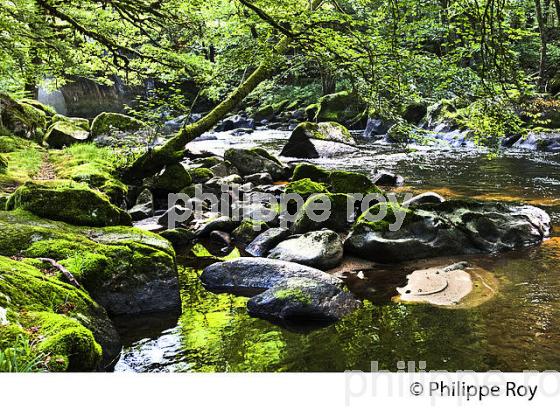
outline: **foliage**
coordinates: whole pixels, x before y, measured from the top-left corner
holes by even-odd
[[[7,372],[16,372],[20,373],[31,372],[40,372],[46,370],[45,360],[47,357],[46,353],[38,352],[32,349],[32,345],[28,337],[27,337],[22,334],[18,334],[15,344],[0,351],[0,373]]]

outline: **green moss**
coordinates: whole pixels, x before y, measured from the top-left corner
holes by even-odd
[[[202,158],[195,161],[196,163],[201,165],[201,167],[206,168],[210,168],[223,162],[224,161],[220,158],[216,156],[212,156],[210,157]]]
[[[345,230],[349,224],[348,219],[348,211],[350,206],[350,214],[352,214],[353,208],[353,201],[349,195],[337,193],[322,193],[311,196],[307,199],[303,206],[299,209],[291,229],[295,233],[302,233],[328,228],[338,232]],[[316,203],[325,203],[330,200],[330,216],[326,221],[318,222],[311,219],[310,214],[309,207]]]
[[[354,194],[382,193],[382,191],[366,176],[360,173],[344,171],[334,171],[329,174],[329,180],[332,192]]]
[[[71,122],[59,121],[52,124],[47,131],[44,138],[44,142],[51,148],[60,148],[81,142],[85,142],[89,137],[89,133],[81,127]]]
[[[24,99],[19,100],[20,103],[25,103],[32,106],[37,109],[41,111],[49,118],[53,116],[57,115],[56,111],[52,106],[45,104],[42,103],[36,100],[24,98]]]
[[[107,196],[100,192],[92,189],[86,185],[67,180],[52,180],[48,181],[27,182],[18,188],[10,198],[7,205],[7,209],[20,209],[29,211],[36,215],[47,218],[67,222],[78,225],[95,226],[120,225],[131,225],[130,217],[126,212],[112,204]]]
[[[9,136],[2,136],[0,139],[0,150],[4,155],[8,162],[8,166],[4,173],[0,173],[0,192],[7,188],[11,190],[15,187],[34,177],[40,169],[45,155],[45,150],[34,142],[17,137]]]
[[[93,137],[108,133],[114,130],[123,131],[135,131],[146,127],[145,123],[132,117],[123,114],[108,112],[103,112],[94,119],[91,125],[91,133]]]
[[[82,129],[86,131],[90,130],[89,120],[85,118],[72,117],[68,117],[58,114],[57,114],[53,116],[51,120],[51,124],[54,124],[58,122],[62,122],[64,123],[71,124]]]
[[[311,297],[305,293],[302,289],[298,288],[292,289],[281,289],[274,292],[274,297],[280,300],[294,300],[303,304],[307,305],[311,303]]]
[[[405,212],[405,218],[403,223],[407,223],[413,215],[413,211],[408,208],[404,208],[400,204],[393,202],[386,202],[377,204],[371,207],[358,217],[354,225],[355,228],[360,228],[367,227],[374,231],[383,232],[387,231],[390,225],[396,222],[395,212]],[[386,206],[386,215],[382,220],[376,221],[369,221],[367,217],[373,217],[381,212]]]
[[[73,180],[77,182],[82,182],[105,193],[114,204],[121,204],[126,196],[128,190],[126,185],[117,179],[118,167],[120,163],[119,154],[111,149],[98,147],[91,143],[86,143],[72,146],[60,151],[50,151],[50,158],[55,167],[57,174],[60,178]]]
[[[192,179],[192,183],[196,184],[201,183],[203,183],[214,177],[214,173],[209,169],[200,167],[202,168],[193,168],[189,169],[189,173]]]
[[[315,182],[325,183],[329,183],[329,172],[322,168],[312,164],[303,163],[297,165],[293,171],[292,180],[295,181],[307,178]]]
[[[64,315],[47,312],[33,312],[21,316],[22,323],[32,326],[41,334],[42,338],[38,343],[36,348],[38,351],[50,356],[55,356],[59,364],[56,370],[81,371],[86,371],[94,369],[98,366],[102,356],[102,348],[96,341],[91,331],[78,322],[76,319],[70,318]]]
[[[0,93],[0,118],[2,125],[2,134],[14,135],[28,139],[31,139],[40,142],[47,124],[47,117],[44,112],[25,102],[18,102],[7,95]]]
[[[240,243],[248,244],[249,243],[260,234],[269,228],[266,222],[261,221],[257,221],[250,219],[244,219],[238,227],[232,232],[232,236]]]
[[[351,144],[355,142],[347,128],[340,124],[335,122],[323,122],[319,123],[307,122],[302,122],[294,129],[290,138],[291,139],[301,139],[305,140],[310,139],[314,139]]]
[[[364,114],[365,106],[358,96],[349,91],[343,91],[332,94],[326,95],[320,98],[318,102],[319,107],[316,116],[316,121],[334,121],[344,123],[355,122]]]
[[[264,119],[270,119],[274,114],[274,109],[272,105],[264,105],[258,109],[254,112],[253,117],[256,121],[260,121]]]
[[[8,164],[8,160],[4,157],[1,154],[0,156],[0,174],[3,174],[7,172]]]
[[[304,111],[305,112],[305,116],[309,121],[313,121],[316,119],[317,113],[319,110],[319,104],[315,103],[307,106]]]
[[[189,171],[180,163],[177,163],[166,166],[164,170],[158,175],[151,179],[149,186],[153,189],[161,190],[174,193],[178,193],[184,188],[192,184],[193,181]]]
[[[304,178],[299,180],[290,182],[286,187],[285,194],[297,194],[301,196],[305,199],[306,198],[313,194],[319,193],[323,193],[328,192],[327,187],[321,183],[315,182],[308,178]]]

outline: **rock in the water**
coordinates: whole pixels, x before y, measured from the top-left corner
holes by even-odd
[[[438,194],[434,192],[425,192],[407,200],[402,203],[402,206],[407,207],[420,205],[425,204],[436,204],[440,203],[445,202],[445,198]]]
[[[292,177],[292,181],[295,181],[307,178],[315,182],[324,183],[329,183],[329,176],[330,172],[322,168],[312,164],[305,163],[301,163],[296,165],[293,172]]]
[[[234,165],[239,171],[241,176],[246,176],[258,173],[268,173],[275,180],[282,180],[286,175],[286,171],[284,166],[279,161],[274,159],[269,156],[264,156],[261,152],[254,150],[236,149],[232,148],[227,150],[224,154],[224,159]]]
[[[205,268],[200,278],[206,288],[213,291],[222,291],[242,295],[259,293],[270,288],[286,278],[305,278],[334,285],[341,285],[341,280],[320,270],[295,263],[264,258],[242,257],[237,259],[213,264]]]
[[[184,207],[178,204],[176,204],[162,214],[162,215],[158,217],[157,222],[160,225],[168,228],[169,229],[175,229],[179,225],[190,222],[194,217],[193,212],[187,208]],[[188,212],[188,214],[184,214]]]
[[[245,182],[249,182],[254,184],[257,185],[267,185],[272,184],[273,180],[271,175],[269,173],[265,172],[263,173],[257,173],[245,176],[244,178]]]
[[[237,243],[242,244],[247,244],[254,240],[258,235],[268,228],[267,224],[262,221],[258,221],[250,219],[244,219],[241,223],[232,233],[232,235],[235,239]]]
[[[355,141],[346,128],[340,124],[333,122],[325,122],[319,123],[305,122],[298,125],[293,131],[289,140],[282,150],[281,155],[286,157],[307,158],[331,157],[341,154],[356,152]]]
[[[404,178],[400,175],[392,173],[385,171],[380,171],[373,177],[373,181],[376,185],[387,186],[399,186],[403,184]]]
[[[291,229],[295,233],[301,233],[328,228],[339,232],[345,230],[353,220],[354,214],[353,200],[349,195],[343,194],[338,194],[325,193],[313,195],[307,199],[304,204],[298,211]],[[330,213],[328,218],[316,218],[311,216],[321,213],[313,210],[318,206],[330,203]]]
[[[324,230],[320,231],[310,232],[295,238],[288,239],[280,243],[273,249],[269,253],[268,258],[283,260],[302,264],[320,269],[327,270],[335,267],[339,265],[343,256],[343,245],[338,234],[330,230]]]
[[[365,130],[364,131],[363,138],[369,140],[381,135],[385,135],[389,129],[394,123],[377,118],[368,118]]]
[[[132,219],[132,221],[137,221],[148,218],[153,216],[153,205],[150,203],[143,203],[145,204],[140,204],[136,205],[130,209],[129,208],[128,212]]]
[[[402,226],[396,231],[389,231],[389,225],[395,222],[394,212],[388,212],[384,220],[372,222],[365,221],[363,214],[357,221],[345,244],[346,250],[361,257],[378,262],[393,262],[438,256],[498,252],[538,244],[550,233],[550,218],[546,212],[533,206],[520,206],[495,203],[487,203],[450,200],[440,204],[419,206],[407,211]],[[379,211],[379,204],[370,209],[370,215],[376,215]]]
[[[18,188],[10,198],[7,205],[7,209],[20,209],[28,211],[38,216],[60,221],[68,222],[76,225],[95,226],[126,225],[132,225],[130,215],[125,211],[113,205],[106,196],[98,191],[90,189],[87,185],[64,180],[52,180],[50,181],[29,181]]]
[[[348,126],[353,125],[359,121],[363,114],[366,107],[363,101],[355,94],[350,91],[341,91],[336,93],[324,95],[318,101],[318,106],[315,118],[316,121],[335,121]]]
[[[552,152],[560,152],[560,132],[556,131],[540,132],[533,132],[528,133],[527,137],[520,138],[511,146],[514,148],[518,148],[523,149],[543,151]]]
[[[264,256],[274,247],[283,240],[287,238],[290,234],[289,230],[285,228],[271,228],[261,233],[256,237],[253,240],[245,249],[246,252],[253,256],[260,257]]]
[[[473,283],[470,274],[464,270],[468,264],[463,262],[444,267],[418,270],[407,276],[408,281],[405,287],[396,289],[400,295],[400,300],[407,302],[430,303],[430,304],[447,306],[457,304],[473,290]]]
[[[43,141],[48,144],[50,148],[61,148],[65,146],[69,146],[75,143],[84,142],[88,140],[89,136],[89,132],[71,122],[59,121],[49,127]]]
[[[248,129],[253,129],[255,125],[254,120],[240,115],[235,115],[224,119],[215,129],[215,131],[220,132],[225,131],[229,131],[241,128]]]
[[[197,236],[204,236],[208,235],[213,231],[221,231],[225,232],[230,233],[236,228],[240,225],[241,221],[236,221],[227,216],[221,216],[214,219],[208,221],[203,224],[196,232]]]
[[[196,237],[196,234],[192,231],[187,229],[181,228],[175,228],[177,229],[172,229],[161,232],[160,235],[172,243],[174,247],[180,247],[184,246],[191,245],[193,241]]]
[[[330,322],[337,321],[357,308],[362,304],[350,293],[342,290],[339,286],[307,278],[300,277],[286,279],[278,283],[273,287],[262,293],[251,298],[247,304],[248,311],[251,315],[272,320],[303,321],[321,321]]]
[[[96,116],[91,125],[91,134],[93,138],[103,134],[109,133],[113,131],[135,131],[146,127],[145,123],[137,119],[123,114],[110,112],[104,112]]]

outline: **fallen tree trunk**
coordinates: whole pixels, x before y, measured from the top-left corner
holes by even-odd
[[[245,97],[249,94],[263,81],[273,74],[275,67],[275,58],[264,62],[236,89],[223,101],[201,119],[191,124],[185,126],[172,138],[160,147],[147,152],[137,159],[123,172],[123,179],[125,183],[135,184],[147,177],[154,175],[167,165],[177,161],[182,158],[186,144],[202,134],[210,130],[225,116],[241,103]],[[291,40],[285,35],[274,48],[274,55],[281,56],[287,51]],[[322,0],[313,0],[310,9],[314,10],[321,4]]]

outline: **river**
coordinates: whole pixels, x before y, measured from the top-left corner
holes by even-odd
[[[365,274],[365,280],[348,282],[349,288],[364,299],[364,307],[336,323],[319,329],[285,328],[248,315],[245,308],[246,298],[206,292],[198,279],[201,269],[217,260],[201,246],[179,255],[182,304],[182,314],[116,319],[125,346],[115,371],[152,372],[234,372],[331,371],[384,369],[396,371],[399,361],[412,361],[428,370],[494,370],[509,371],[560,369],[560,238],[557,227],[551,237],[538,247],[498,255],[445,258],[394,265],[377,265]],[[495,158],[482,148],[410,147],[364,143],[356,154],[342,158],[313,160],[324,167],[373,173],[376,168],[397,172],[405,178],[405,186],[398,189],[400,193],[434,190],[447,198],[464,196],[478,199],[520,202],[540,206],[549,212],[555,225],[560,224],[560,154],[506,150]],[[405,305],[391,302],[397,287],[404,285],[406,275],[418,268],[440,265],[456,260],[466,260],[493,273],[499,285],[494,298],[474,308],[452,309],[423,305]],[[240,136],[218,132],[215,139],[191,143],[192,147],[222,153],[226,148],[260,146],[277,155],[290,133],[278,131],[263,130]],[[238,256],[235,250],[228,258]]]

